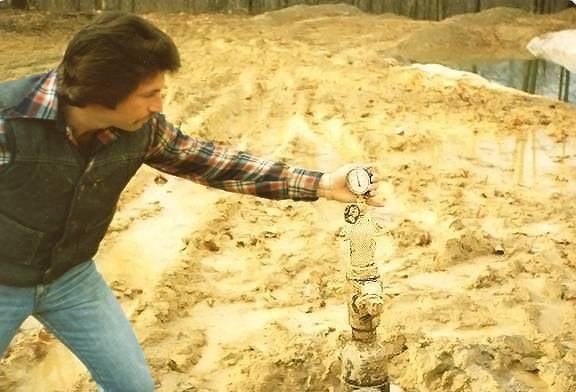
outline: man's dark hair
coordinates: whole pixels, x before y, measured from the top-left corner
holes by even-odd
[[[98,104],[114,110],[118,103],[129,96],[141,82],[153,77],[159,72],[165,71],[174,72],[181,66],[178,50],[170,37],[146,20],[136,15],[122,12],[107,12],[97,17],[74,36],[68,45],[58,71],[58,94],[64,102],[74,106],[83,107],[89,104]]]

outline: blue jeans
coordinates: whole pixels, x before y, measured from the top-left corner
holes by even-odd
[[[89,370],[93,378],[105,392],[146,392],[154,390],[154,383],[142,351],[131,326],[113,293],[96,269],[93,261],[88,261],[74,268],[51,284],[25,288],[12,287],[0,285],[0,357],[2,357],[8,345],[25,319],[30,315],[36,318],[74,353]]]

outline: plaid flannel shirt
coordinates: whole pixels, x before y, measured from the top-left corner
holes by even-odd
[[[290,167],[280,162],[269,161],[207,141],[184,134],[180,129],[167,121],[162,114],[158,114],[149,121],[154,135],[146,156],[145,163],[164,172],[227,191],[253,195],[271,199],[316,200],[318,184],[323,173],[299,168]],[[56,72],[52,71],[44,75],[32,91],[13,110],[9,118],[27,118],[57,121],[58,113],[58,98],[56,92]],[[0,116],[0,168],[11,161],[11,153],[6,142],[5,122],[8,118]],[[115,142],[119,130],[109,128],[98,131],[97,136],[98,143],[104,145]],[[74,138],[69,134],[70,142],[76,144]]]

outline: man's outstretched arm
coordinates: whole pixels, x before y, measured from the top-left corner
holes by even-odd
[[[231,192],[249,194],[270,199],[289,199],[307,201],[313,201],[321,197],[346,202],[355,200],[355,196],[347,190],[345,178],[349,170],[357,165],[347,165],[331,173],[327,173],[289,166],[284,163],[271,161],[256,157],[245,152],[232,149],[187,135],[165,119],[163,115],[158,115],[152,121],[154,136],[145,163],[164,172],[192,180],[199,183]],[[369,200],[376,200],[377,180],[372,184]],[[378,205],[375,201],[369,204]]]

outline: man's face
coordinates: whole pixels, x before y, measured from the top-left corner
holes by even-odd
[[[134,131],[139,129],[154,115],[162,111],[162,91],[165,82],[164,78],[165,72],[160,72],[151,78],[140,83],[136,90],[125,99],[118,104],[115,110],[108,111],[107,116],[108,122],[113,126],[120,129],[128,131]]]

